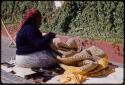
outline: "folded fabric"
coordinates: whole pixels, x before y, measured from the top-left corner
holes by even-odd
[[[67,83],[74,84],[80,84],[86,80],[88,76],[89,77],[95,77],[100,76],[107,75],[113,72],[113,70],[112,69],[108,67],[108,56],[106,56],[98,60],[98,64],[99,64],[97,68],[96,68],[91,71],[87,72],[79,69],[78,67],[65,65],[64,64],[60,64],[61,67],[65,70],[64,74],[61,75],[59,79],[60,84],[61,83],[64,83],[69,84]]]
[[[76,73],[74,73],[66,71],[67,72],[64,72],[63,76],[62,74],[58,81],[61,83],[62,83],[66,84],[64,83],[69,84],[67,83],[72,84],[80,84],[84,81],[85,81],[87,76],[84,76],[80,74]]]

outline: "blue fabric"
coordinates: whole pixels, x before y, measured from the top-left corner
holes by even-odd
[[[51,40],[52,40],[50,36],[49,38],[49,35],[42,36],[41,32],[39,31],[40,30],[35,27],[35,26],[28,24],[30,25],[24,25],[23,28],[22,27],[18,33],[17,32],[16,43],[16,48],[17,46],[16,54],[21,55],[28,54],[38,51],[49,49],[51,49],[50,46]]]

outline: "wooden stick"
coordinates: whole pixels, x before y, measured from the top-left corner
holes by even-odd
[[[16,22],[17,25],[17,21],[18,22],[16,17],[14,12],[12,15],[12,17],[13,15]],[[9,48],[10,46],[11,45],[13,44],[13,42],[12,40],[9,44]],[[15,40],[16,36],[16,33],[13,39]],[[15,45],[15,44],[14,43],[14,45]]]
[[[13,44],[13,41],[11,41],[9,45],[9,46]],[[15,41],[16,37],[16,33],[15,36],[13,38]],[[15,44],[14,43],[14,45],[15,45]]]
[[[2,19],[1,18],[2,25],[3,25],[6,32],[11,42],[12,41],[16,46],[16,43],[11,36],[8,31]]]

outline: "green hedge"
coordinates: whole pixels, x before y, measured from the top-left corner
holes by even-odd
[[[51,12],[52,12],[54,4],[53,5],[52,1],[2,1],[1,4],[1,15],[3,19],[4,17],[5,22],[13,22],[13,17],[12,17],[9,15],[7,14],[10,14],[15,13],[17,18],[18,18],[19,22],[23,17],[23,15],[25,11],[25,10],[35,7],[33,8],[38,8],[43,16],[46,12],[48,16]]]
[[[52,19],[50,21],[46,16],[41,27],[41,30],[45,32],[51,31],[56,32],[60,34],[66,34],[70,35],[79,36],[83,38],[94,39],[100,39],[117,43],[123,43],[124,33],[123,28],[124,30],[124,3],[121,1],[65,1],[63,5],[60,9],[56,10],[55,9],[52,1],[10,1],[3,1],[1,7],[2,5],[2,15],[4,14],[13,13],[13,12],[17,14],[17,16],[19,19],[20,20],[24,11],[32,7],[36,7],[37,8],[41,11],[42,15],[46,15],[50,17],[52,17]],[[4,18],[6,21],[11,17],[8,17]]]
[[[123,28],[124,30],[124,6],[123,2],[117,1],[76,1],[74,2],[68,2],[64,3],[63,7],[60,9],[59,13],[55,13],[57,14],[55,18],[53,19],[52,24],[52,25],[48,27],[50,27],[54,29],[56,33],[56,31],[61,33],[68,34],[76,36],[80,36],[84,38],[91,39],[100,39],[117,43],[123,43],[124,33]]]

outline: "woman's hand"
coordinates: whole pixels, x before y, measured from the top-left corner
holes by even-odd
[[[51,38],[55,38],[56,36],[56,34],[52,32],[49,32],[48,34]]]
[[[51,47],[57,50],[58,48],[58,44],[62,42],[61,41],[60,38],[55,38],[52,40]]]

